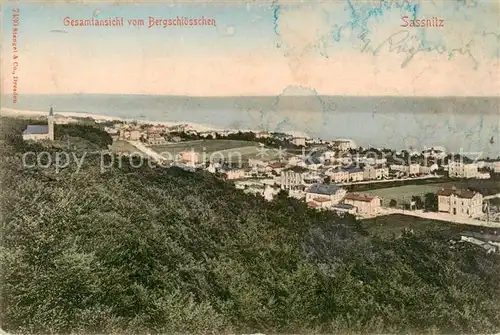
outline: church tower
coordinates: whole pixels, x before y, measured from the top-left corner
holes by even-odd
[[[54,140],[54,120],[53,109],[51,105],[48,117],[48,134],[49,140]]]

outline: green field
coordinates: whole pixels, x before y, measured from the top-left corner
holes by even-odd
[[[397,187],[385,188],[367,191],[365,192],[367,193],[378,196],[383,200],[383,206],[387,206],[390,200],[395,199],[399,205],[410,202],[412,196],[419,196],[423,198],[425,194],[430,192],[435,193],[442,187],[449,186],[449,183],[438,183],[440,184],[417,185],[409,185]]]
[[[151,148],[158,152],[162,152],[177,153],[187,150],[193,150],[201,154],[202,152],[211,153],[218,151],[246,147],[256,147],[259,145],[257,143],[249,141],[231,140],[196,140],[194,141],[185,141],[176,143],[161,145],[151,146]]]
[[[395,214],[393,215],[381,216],[371,219],[361,220],[362,224],[372,235],[387,236],[400,233],[405,228],[410,228],[416,233],[427,231],[439,231],[452,234],[457,234],[465,232],[475,232],[492,233],[499,230],[496,228],[491,228],[450,223],[447,222],[431,220],[417,217]]]
[[[165,145],[151,146],[152,149],[160,153],[164,153],[168,152],[170,155],[174,156],[183,151],[192,150],[200,154],[202,161],[205,156],[207,160],[211,157],[217,160],[223,157],[231,162],[235,163],[239,161],[240,157],[242,162],[247,162],[249,158],[257,158],[267,161],[277,159],[277,155],[276,150],[268,148],[262,158],[259,152],[259,144],[255,142],[235,140],[198,140],[196,141],[188,141]]]
[[[475,179],[470,179],[466,180],[462,179],[451,179],[447,177],[440,178],[418,179],[397,180],[385,182],[377,182],[362,184],[356,184],[346,185],[345,188],[350,192],[364,192],[371,193],[376,191],[374,190],[381,191],[399,188],[411,190],[413,186],[417,190],[424,190],[428,188],[437,190],[442,187],[449,187],[453,186],[460,188],[470,189],[481,192],[485,196],[500,193],[500,184],[498,180],[494,178],[481,180]]]
[[[262,154],[258,143],[249,141],[229,140],[195,140],[163,145],[149,146],[158,153],[163,153],[165,157],[175,157],[179,152],[193,150],[200,154],[201,160],[208,160],[212,157],[215,162],[223,158],[230,163],[237,164],[240,162],[243,164],[247,163],[249,159],[260,159],[264,161],[278,160],[278,153],[275,149],[269,148]],[[116,153],[120,152],[139,153],[137,149],[126,141],[119,140],[112,143],[112,151]]]
[[[382,188],[364,191],[360,191],[378,196],[383,200],[382,206],[387,206],[392,198],[397,201],[399,207],[404,203],[410,203],[412,196],[420,196],[423,200],[426,193],[436,193],[441,188],[448,188],[454,186],[458,188],[470,188],[478,190],[479,189],[483,195],[494,194],[498,192],[498,185],[495,181],[485,180],[480,181],[474,180],[462,181],[449,182],[433,183],[417,185],[407,185],[395,187]]]

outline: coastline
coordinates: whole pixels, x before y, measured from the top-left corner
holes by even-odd
[[[136,122],[139,124],[161,125],[163,126],[172,127],[181,125],[185,125],[187,130],[193,130],[201,132],[209,132],[211,131],[216,132],[231,131],[254,132],[258,132],[263,131],[258,129],[225,129],[207,125],[184,121],[182,122],[175,122],[137,119],[131,118],[122,118],[122,117],[97,114],[82,112],[54,112],[55,116],[61,116],[72,119],[75,118],[90,118],[94,120],[106,121]],[[0,116],[19,117],[42,117],[47,115],[47,111],[14,109],[7,107],[0,107]],[[299,131],[291,131],[287,133],[295,137],[308,137],[307,135]]]
[[[326,104],[324,112],[317,112],[307,106],[308,97],[280,96],[285,106],[278,111],[275,106],[276,97],[198,97],[163,95],[90,94],[22,94],[18,104],[10,103],[9,95],[2,95],[2,107],[21,110],[38,111],[48,111],[47,106],[53,105],[55,113],[66,112],[76,112],[75,116],[84,116],[84,114],[111,115],[105,119],[118,118],[153,124],[167,121],[171,124],[192,124],[192,129],[209,130],[282,132],[297,137],[319,138],[328,141],[344,138],[352,139],[362,147],[389,147],[395,150],[424,149],[439,145],[451,152],[474,152],[486,157],[500,157],[499,145],[490,142],[491,137],[498,138],[498,109],[500,102],[498,97],[481,98],[473,97],[444,97],[439,99],[426,97],[366,97],[320,96]]]
[[[90,118],[94,120],[105,121],[138,122],[136,123],[142,124],[161,125],[171,127],[181,125],[186,125],[187,129],[201,131],[222,131],[224,130],[213,127],[189,122],[169,122],[165,121],[143,120],[98,114],[79,112],[54,112],[55,116],[61,116],[72,119],[77,118]],[[42,117],[47,115],[47,111],[26,110],[14,109],[6,107],[1,107],[0,112],[0,116],[21,117]]]

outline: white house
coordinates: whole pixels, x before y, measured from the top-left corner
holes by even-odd
[[[349,172],[343,169],[339,168],[334,168],[327,170],[325,173],[326,176],[330,177],[331,181],[337,182],[337,183],[350,181],[349,180]]]
[[[122,139],[136,141],[140,139],[141,135],[141,133],[137,130],[133,129],[127,130],[129,129],[121,129],[119,138]]]
[[[323,156],[325,160],[333,161],[335,159],[336,155],[334,151],[327,151],[323,153]]]
[[[282,189],[292,189],[296,188],[304,183],[304,177],[308,175],[308,170],[302,167],[295,166],[290,168],[289,168],[282,171],[280,177],[280,185]]]
[[[356,145],[354,141],[353,140],[345,139],[338,139],[330,142],[332,146],[333,146],[341,151],[346,151],[352,148],[356,148]]]
[[[410,164],[409,163],[408,170],[409,175],[414,176],[420,174],[420,168],[421,168],[420,164],[414,163]]]
[[[468,164],[461,162],[449,162],[448,167],[448,174],[450,178],[476,178],[478,174],[478,165],[472,163]]]
[[[306,195],[305,199],[310,207],[323,208],[330,208],[334,205],[338,204],[344,197],[347,192],[343,189],[333,184],[323,184],[317,183],[309,187],[306,191]]]
[[[304,137],[295,137],[292,139],[292,143],[297,146],[305,146],[306,144],[306,138]]]
[[[481,216],[483,213],[483,198],[482,194],[469,190],[462,190],[454,188],[448,189],[442,188],[437,192],[438,200],[438,211],[464,217],[469,217],[473,218]]]
[[[364,178],[364,173],[362,169],[355,167],[345,170],[349,173],[349,180],[353,182],[362,181]]]
[[[442,159],[446,157],[446,152],[445,148],[441,147],[433,147],[435,148],[428,149],[423,151],[423,156],[426,157],[431,157],[439,159]]]
[[[167,142],[164,137],[159,135],[160,134],[150,134],[149,136],[148,134],[147,143],[150,145],[159,145],[166,144]]]
[[[364,167],[364,179],[367,180],[371,180],[387,178],[389,175],[389,169],[385,167],[379,166],[379,167],[368,165]]]
[[[387,159],[385,158],[379,158],[367,157],[363,157],[362,160],[363,163],[370,165],[381,165],[387,163]]]
[[[356,213],[361,216],[365,216],[369,217],[371,216],[375,216],[379,213],[381,206],[381,201],[379,197],[368,194],[362,193],[349,193],[344,197],[343,203],[349,205],[356,207]]]
[[[397,164],[391,164],[389,167],[391,171],[395,171],[402,172],[406,174],[410,173],[409,172],[409,166],[405,165]]]
[[[421,164],[419,173],[422,174],[429,174],[439,169],[439,167],[436,163],[433,164],[429,166],[425,165],[422,165]]]
[[[226,175],[226,179],[229,180],[240,179],[245,178],[246,174],[244,169],[232,168],[224,168],[219,171],[219,172]]]
[[[305,161],[304,163],[304,157],[294,156],[288,159],[288,164],[292,166],[296,166],[305,167],[306,165]]]
[[[415,176],[420,174],[427,170],[427,169],[422,170],[422,166],[420,164],[416,163],[411,163],[413,164],[405,165],[397,165],[399,164],[390,165],[390,170],[395,171],[397,171],[405,173],[406,175]]]

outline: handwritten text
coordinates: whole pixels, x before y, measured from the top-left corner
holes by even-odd
[[[400,30],[381,42],[380,44],[374,47],[370,39],[367,38],[367,31],[359,35],[358,38],[364,42],[361,51],[371,53],[376,56],[383,50],[405,55],[405,57],[401,65],[402,68],[406,67],[414,58],[419,52],[429,52],[433,51],[440,54],[447,53],[448,59],[452,59],[457,54],[466,56],[471,59],[474,65],[473,67],[477,69],[478,62],[471,51],[471,47],[474,41],[475,40],[471,40],[463,46],[459,48],[454,48],[449,50],[444,46],[427,44],[417,36],[413,35],[412,36],[408,30]]]

